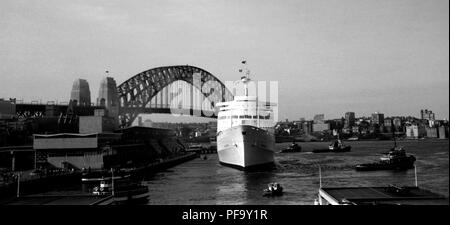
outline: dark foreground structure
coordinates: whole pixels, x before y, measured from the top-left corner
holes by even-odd
[[[342,188],[330,187],[323,187],[319,189],[319,204],[322,205],[449,205],[449,199],[427,190],[416,187],[399,187],[392,185],[385,187],[346,187]]]

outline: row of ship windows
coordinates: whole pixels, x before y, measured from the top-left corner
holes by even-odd
[[[238,115],[240,116],[236,115],[232,115],[234,116],[231,116],[231,118],[236,119],[258,119],[258,116],[256,115]],[[266,116],[259,115],[259,119],[270,119],[270,115],[266,115]],[[230,119],[230,116],[221,116],[218,118],[219,120],[224,119]]]

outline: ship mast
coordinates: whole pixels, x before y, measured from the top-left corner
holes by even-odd
[[[244,72],[245,69],[245,76],[243,76],[241,77],[241,81],[244,85],[244,95],[247,96],[249,95],[248,88],[248,83],[251,81],[250,76],[250,71],[246,65],[247,65],[247,61],[245,60],[244,60],[241,62],[244,66],[245,64],[244,69],[240,69],[239,72]],[[256,97],[256,109],[257,123],[257,127],[260,127],[260,123],[259,106],[258,96],[258,92],[257,90]]]
[[[244,95],[247,96],[248,96],[248,83],[250,80],[249,76],[250,74],[250,70],[245,66],[245,68],[238,71],[243,72],[245,69],[245,76],[243,76],[241,77],[241,81],[244,85]],[[244,60],[241,62],[243,65],[246,65],[247,61],[245,60]]]

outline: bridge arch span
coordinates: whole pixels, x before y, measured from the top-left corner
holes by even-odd
[[[171,84],[176,81],[184,81],[188,83],[199,90],[205,98],[211,99],[211,97],[220,98],[220,101],[227,101],[232,100],[233,96],[231,92],[226,87],[223,82],[207,71],[198,67],[186,65],[177,65],[175,66],[171,66],[159,67],[147,70],[135,75],[124,82],[117,87],[120,110],[119,111],[119,120],[122,127],[126,126],[130,126],[139,113],[149,113],[153,112],[164,113],[170,113],[171,111],[170,107],[158,108],[151,108],[149,103],[160,91]],[[219,96],[212,96],[213,92],[202,90],[203,86],[205,83],[217,85],[208,88],[212,88],[216,91],[214,93],[221,95]],[[215,115],[212,116],[201,113],[201,116],[206,117],[215,117]],[[194,78],[198,78],[198,74],[201,82],[197,82]],[[215,102],[211,101],[213,107]]]

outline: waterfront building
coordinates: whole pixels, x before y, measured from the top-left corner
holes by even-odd
[[[45,167],[45,163],[58,168],[73,169],[83,169],[81,168],[101,169],[105,166],[103,154],[108,155],[112,149],[106,150],[106,143],[121,137],[113,133],[113,137],[109,134],[78,134],[60,133],[62,134],[44,135],[33,135],[33,149],[46,156],[44,162],[38,162],[39,166],[37,167]]]
[[[80,170],[89,168],[94,170],[107,169],[113,167],[135,167],[144,166],[157,159],[166,157],[182,151],[184,148],[176,138],[175,131],[171,130],[163,129],[139,127],[130,127],[124,129],[118,130],[114,133],[96,133],[86,134],[64,133],[49,135],[33,135],[33,148],[37,153],[45,156],[43,161],[38,162],[38,167],[47,167],[48,165],[58,168]]]
[[[426,136],[426,131],[425,127],[421,125],[412,124],[407,126],[406,127],[406,137],[409,139],[417,139]]]
[[[325,119],[324,114],[316,114],[313,119],[314,123],[317,124],[323,124]]]
[[[346,112],[345,115],[345,126],[346,128],[351,127],[355,125],[355,113],[353,112]]]
[[[118,124],[117,124],[115,119],[110,117],[100,116],[80,116],[79,119],[79,133],[82,134],[96,133],[111,132],[118,128]]]
[[[370,123],[365,120],[360,120],[358,123],[358,128],[360,133],[363,134],[368,134],[370,130]]]
[[[421,115],[421,119],[424,120],[431,120],[431,121],[435,120],[435,114],[430,110],[426,109],[424,110],[422,109],[420,113]]]
[[[427,127],[425,128],[426,132],[426,136],[429,138],[438,138],[438,128],[434,127]]]
[[[324,114],[316,114],[313,119],[312,130],[312,132],[321,132],[323,131],[330,130],[330,124],[325,122],[324,118],[325,120]]]
[[[294,126],[291,126],[295,129],[301,130],[302,128],[302,126],[301,126],[303,122],[304,121],[292,121],[292,125]]]
[[[328,123],[313,123],[315,124],[311,124],[313,125],[312,130],[314,132],[321,132],[330,130],[330,124]]]
[[[393,126],[393,119],[389,118],[386,118],[384,121],[384,131],[388,133],[392,133],[394,130],[395,132],[395,130]]]
[[[16,115],[16,104],[14,99],[7,100],[1,99],[0,100],[0,120],[5,119],[11,119],[15,117]]]
[[[438,130],[439,139],[447,139],[449,136],[449,126],[445,126],[443,125],[439,127]]]
[[[329,120],[324,123],[329,124],[329,129],[332,130],[342,130],[344,127],[345,120],[342,118],[343,119],[339,119]]]
[[[375,125],[375,124],[379,125],[383,125],[384,123],[384,115],[385,114],[376,112],[372,114],[372,124]]]
[[[376,134],[382,132],[383,129],[381,128],[383,127],[377,124],[372,124],[374,125],[369,126],[369,133],[374,134],[374,133]]]
[[[94,111],[94,115],[92,116],[80,116],[79,119],[79,133],[83,134],[98,133],[110,132],[111,133],[118,128],[118,121],[117,117],[112,117],[108,115],[108,111],[105,109],[95,109]]]
[[[416,125],[410,125],[406,127],[406,137],[409,139],[417,139],[419,135],[418,134],[418,126]]]
[[[350,127],[345,127],[342,129],[342,133],[348,134],[352,133],[352,128]]]
[[[393,125],[393,120],[390,118],[386,118],[384,121],[384,126],[387,127],[392,127]]]
[[[396,131],[403,131],[402,120],[400,117],[396,117],[392,119],[392,123],[395,128]]]
[[[304,121],[301,126],[302,131],[307,134],[311,134],[313,131],[313,121]]]
[[[88,82],[84,79],[78,79],[74,81],[72,88],[70,100],[75,101],[76,101],[76,106],[90,106],[91,104],[91,96]]]

